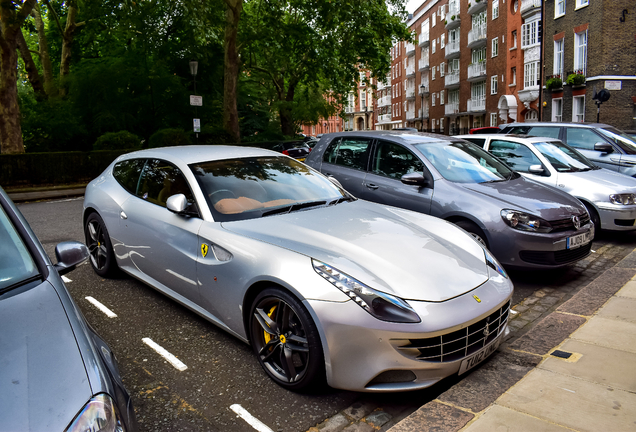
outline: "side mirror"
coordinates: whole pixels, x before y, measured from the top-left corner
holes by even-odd
[[[181,213],[185,211],[188,205],[187,200],[184,194],[177,194],[169,197],[166,202],[167,209],[172,212],[177,214]]]
[[[56,258],[58,262],[54,267],[58,270],[59,275],[63,275],[75,269],[80,264],[86,261],[89,257],[89,252],[87,247],[82,243],[75,241],[66,241],[58,244],[55,249]]]
[[[418,173],[410,173],[402,176],[401,181],[403,184],[417,186],[425,187],[429,184],[428,180],[422,175]]]
[[[613,147],[609,144],[607,143],[599,142],[594,145],[594,150],[599,151],[606,154],[611,153],[614,151]]]
[[[334,177],[330,175],[328,176],[327,176],[329,180],[330,181],[339,188],[344,189],[340,182]]]
[[[544,174],[545,171],[542,165],[536,164],[538,165],[533,165],[529,166],[528,172],[531,174],[535,174],[540,175]]]

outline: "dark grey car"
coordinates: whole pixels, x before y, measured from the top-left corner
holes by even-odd
[[[590,253],[594,227],[584,206],[569,194],[524,178],[484,150],[466,141],[433,134],[389,131],[335,133],[324,135],[306,161],[308,165],[336,178],[350,193],[362,199],[417,211],[442,218],[463,228],[488,247],[503,266],[527,268],[551,268],[569,264],[585,257]]]
[[[26,221],[0,187],[0,329],[0,430],[13,431],[105,431],[119,432],[136,430],[135,416],[130,400],[121,380],[114,356],[107,344],[92,330],[71,298],[60,277],[85,261],[89,256],[86,246],[77,242],[62,242],[56,248],[57,264],[53,265]]]

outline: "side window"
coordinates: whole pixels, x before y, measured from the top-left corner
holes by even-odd
[[[113,167],[113,176],[120,185],[127,191],[132,194],[136,194],[137,189],[141,172],[145,163],[145,159],[132,159],[119,162]]]
[[[380,141],[377,146],[372,162],[372,166],[371,171],[376,174],[400,180],[403,175],[416,172],[423,175],[423,164],[415,155],[405,148],[397,144]]]
[[[537,156],[528,148],[522,144],[500,140],[495,140],[490,143],[489,150],[490,152],[502,160],[515,171],[524,172],[529,172],[529,167],[532,165],[541,165],[541,163]]]
[[[595,144],[601,142],[606,143],[607,141],[598,135],[590,129],[580,128],[566,128],[566,143],[573,147],[584,149],[593,150]]]
[[[559,137],[560,128],[558,127],[535,126],[528,131],[528,135],[539,137],[548,137],[558,139]]]
[[[485,138],[475,138],[470,137],[466,138],[462,138],[473,143],[477,145],[482,148],[484,147],[485,142]]]
[[[160,160],[153,159],[148,161],[142,173],[138,190],[136,195],[145,200],[164,207],[166,206],[166,202],[169,197],[176,194],[184,194],[190,204],[194,203],[194,199],[186,180],[180,170],[168,162]]]
[[[368,154],[371,141],[363,138],[342,138],[333,140],[327,149],[324,155],[323,162],[352,168],[360,170],[366,170]]]

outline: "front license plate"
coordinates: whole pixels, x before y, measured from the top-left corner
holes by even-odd
[[[482,350],[467,358],[462,361],[458,374],[459,375],[463,374],[477,365],[485,359],[497,349],[500,343],[502,338],[501,337]]]
[[[587,232],[567,238],[567,249],[574,249],[584,245],[588,243],[592,240],[593,236],[593,232],[591,230]]]

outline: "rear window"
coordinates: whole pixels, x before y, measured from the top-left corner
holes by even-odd
[[[145,163],[145,159],[130,159],[132,160],[127,160],[116,163],[113,169],[113,176],[120,185],[127,191],[132,194],[136,194],[139,182],[141,172]]]
[[[360,170],[366,170],[368,154],[371,140],[362,138],[341,138],[333,140],[327,149],[323,157],[323,162],[343,166]]]

